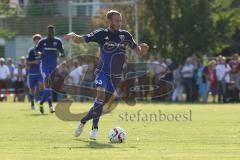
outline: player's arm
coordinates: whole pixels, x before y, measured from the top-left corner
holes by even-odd
[[[142,57],[148,52],[149,46],[145,43],[141,43],[141,44],[137,46],[134,50],[140,57]]]
[[[65,57],[63,45],[62,41],[60,40],[58,44],[58,49],[60,58],[61,57]]]
[[[41,39],[36,46],[35,49],[35,53],[39,56],[43,55],[42,54],[41,50],[43,49],[43,42]]]
[[[5,71],[7,75],[7,79],[10,78],[11,74],[9,69],[6,65],[5,67]]]
[[[64,40],[66,41],[70,41],[71,39],[74,43],[78,44],[86,42],[85,41],[83,36],[79,35],[75,34],[77,33],[71,32],[69,33],[64,36]]]
[[[26,60],[28,60],[26,62],[28,65],[33,64],[38,64],[39,62],[40,61],[34,58],[34,54],[36,54],[34,50],[30,50],[28,56]]]
[[[77,35],[76,33],[72,32],[69,33],[64,36],[64,40],[69,41],[71,40],[77,44],[83,43],[94,42],[99,43],[101,40],[104,33],[104,31],[101,27],[100,29],[98,29],[94,31],[89,34],[83,35]]]
[[[39,62],[39,60],[37,60],[31,61],[27,60],[27,64],[38,64]]]
[[[132,36],[128,31],[128,36],[131,43],[131,47],[130,45],[131,49],[132,49],[141,57],[142,57],[147,53],[149,48],[148,44],[144,43],[142,43],[139,45],[137,45]]]
[[[29,66],[29,64],[37,64],[41,61],[37,60],[32,60],[29,58],[28,57],[26,62]]]

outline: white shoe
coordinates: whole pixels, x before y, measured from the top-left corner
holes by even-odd
[[[75,130],[74,135],[75,137],[79,137],[81,134],[83,130],[84,126],[84,124],[80,122]]]
[[[98,135],[98,129],[92,129],[90,132],[90,139],[96,140]]]
[[[54,113],[55,111],[55,109],[52,105],[50,108],[49,106],[49,111],[50,113]]]

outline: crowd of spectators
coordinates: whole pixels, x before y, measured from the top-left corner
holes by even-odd
[[[120,89],[124,92],[125,96],[131,96],[128,89],[135,85],[147,87],[153,84],[159,84],[160,89],[165,90],[164,89],[165,85],[158,82],[162,80],[169,82],[174,87],[167,95],[160,95],[160,97],[152,98],[148,92],[144,92],[141,96],[140,100],[161,101],[186,102],[201,102],[205,103],[210,102],[216,103],[239,102],[240,80],[240,57],[237,53],[230,57],[219,56],[210,58],[205,56],[200,58],[195,55],[186,58],[185,64],[179,64],[175,63],[169,58],[150,56],[148,60],[144,61],[147,74],[140,76],[136,76],[136,78],[127,80],[125,84],[120,84]],[[13,101],[25,101],[25,97],[28,97],[27,78],[27,69],[25,57],[20,57],[20,59],[14,64],[11,58],[6,59],[0,57],[0,101],[7,101],[8,95],[13,95]],[[52,78],[52,88],[62,88],[64,91],[64,82],[73,86],[82,86],[94,88],[94,68],[96,68],[95,62],[90,62],[79,59],[75,59],[70,62],[72,63],[62,62],[61,64],[57,69]],[[128,65],[124,65],[124,71],[131,73],[136,72],[137,64],[129,63]],[[61,92],[53,92],[53,100],[57,101],[62,99],[67,96]],[[84,96],[78,95],[73,97],[75,101],[85,101],[89,99]],[[163,92],[161,90],[157,90],[156,92]],[[140,68],[144,66],[139,64]]]
[[[174,84],[174,90],[167,99],[176,102],[182,101],[191,102],[202,102],[206,103],[212,101],[210,102],[216,103],[239,102],[240,80],[240,59],[239,54],[235,53],[232,57],[227,58],[221,55],[217,57],[208,58],[205,56],[199,58],[195,55],[186,58],[185,63],[176,65],[169,59],[160,58],[156,60],[152,57],[149,58],[148,63],[153,63],[158,64],[153,69],[156,75],[160,75],[161,78],[171,82]],[[164,70],[169,70],[165,73]]]
[[[23,101],[25,100],[25,96],[27,93],[26,85],[27,81],[26,82],[27,73],[26,64],[26,60],[24,56],[22,56],[16,64],[14,64],[12,58],[8,58],[6,61],[4,58],[0,58],[0,100],[3,101],[7,101],[7,95],[13,95],[14,99],[13,97],[14,102],[17,101]]]

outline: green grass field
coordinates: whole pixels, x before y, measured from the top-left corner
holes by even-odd
[[[47,114],[42,116],[36,111],[31,111],[27,103],[0,103],[0,160],[76,160],[93,159],[104,160],[121,159],[130,160],[135,159],[154,160],[214,160],[222,160],[226,159],[233,160],[240,160],[240,105],[234,104],[221,105],[215,104],[204,105],[198,104],[139,104],[133,107],[129,107],[121,103],[112,113],[103,116],[100,123],[99,138],[97,141],[92,141],[88,138],[91,122],[85,126],[84,132],[79,139],[73,137],[73,132],[78,122],[65,122],[60,120],[54,115]],[[141,115],[156,113],[160,110],[164,113],[170,114],[187,113],[191,110],[191,114],[192,121],[157,121],[150,121],[136,120],[124,119],[125,114],[136,114],[140,109]],[[111,128],[117,126],[124,128],[127,134],[127,139],[125,143],[121,144],[112,144],[108,142],[108,133]],[[71,110],[76,113],[86,109],[92,105],[89,103],[74,103]]]

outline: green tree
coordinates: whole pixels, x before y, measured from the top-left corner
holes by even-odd
[[[0,37],[6,39],[10,39],[14,37],[15,35],[15,33],[9,32],[1,28],[0,29]]]
[[[233,5],[234,0],[181,0],[182,1],[176,0],[144,0],[144,9],[141,16],[141,35],[141,41],[147,41],[151,44],[156,43],[159,51],[161,55],[171,57],[177,60],[184,60],[188,56],[195,52],[199,52],[210,55],[221,52],[222,49],[233,45],[233,38],[236,28],[239,24],[239,9]]]
[[[77,56],[84,54],[86,54],[97,55],[98,53],[98,45],[95,43],[91,43],[85,44],[87,43],[79,44],[79,45],[72,42],[67,42],[69,43],[65,43],[64,48],[66,53],[68,54],[70,53],[69,51],[71,46],[71,55],[67,55],[67,56],[71,56],[71,58]]]
[[[52,16],[57,15],[59,14],[56,9],[57,8],[56,5],[53,0],[49,0],[47,3],[43,3],[39,0],[29,0],[28,4],[26,8],[26,15],[29,16]]]
[[[9,0],[1,0],[0,7],[0,15],[2,15],[6,17],[14,17],[19,15],[22,14],[22,10],[20,6],[11,7],[9,3]],[[0,27],[0,37],[6,39],[10,39],[14,37],[15,35],[15,33],[6,31],[6,30]]]
[[[23,12],[20,6],[11,7],[9,3],[9,0],[1,0],[0,5],[0,15],[3,15],[8,17],[13,16],[17,16],[23,13]]]
[[[22,9],[18,6],[13,7],[15,8],[11,8],[9,4],[9,0],[1,0],[0,5],[0,15],[7,17],[12,17],[17,16],[21,14],[22,14]],[[0,26],[0,38],[6,39],[10,39],[14,37],[15,35],[15,33],[11,32],[9,32]],[[3,56],[4,47],[2,46],[0,46],[0,57],[4,57]]]

